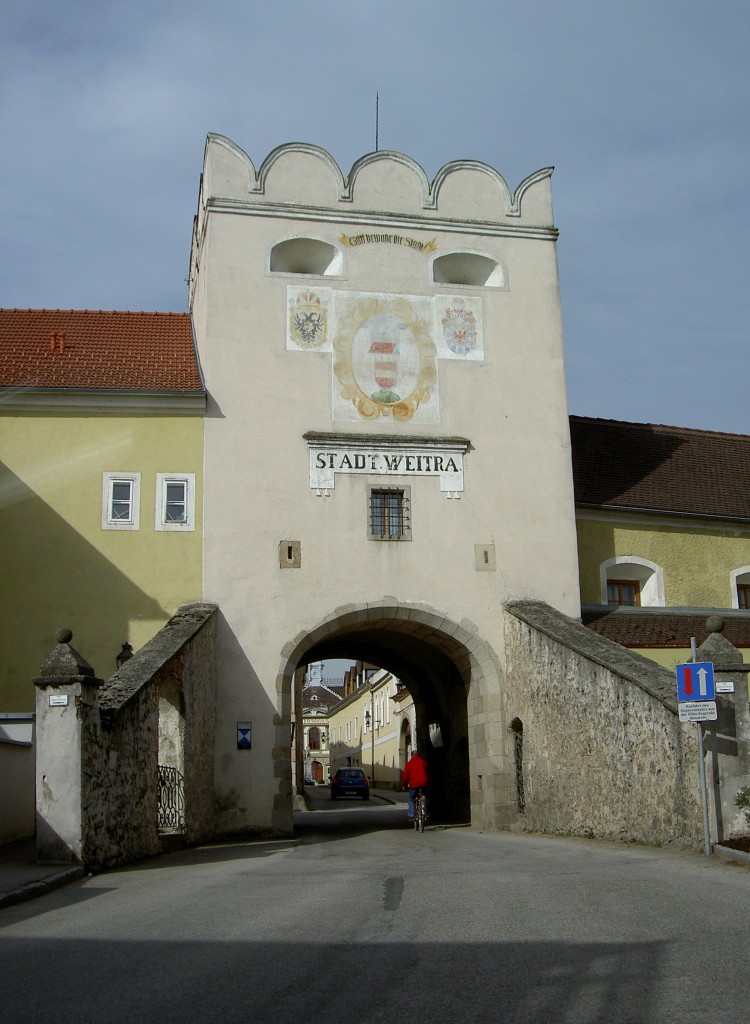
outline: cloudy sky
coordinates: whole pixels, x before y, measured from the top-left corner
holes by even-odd
[[[744,0],[524,0],[309,2],[154,0],[73,0],[45,5],[5,0],[0,18],[1,215],[4,257],[0,280],[0,306],[185,311],[189,245],[206,132],[226,134],[259,164],[272,148],[289,141],[307,141],[328,149],[346,174],[356,158],[373,149],[375,94],[380,93],[380,147],[409,153],[432,178],[443,163],[460,158],[480,159],[498,168],[513,189],[530,172],[552,164],[571,413],[748,433],[749,217],[750,5]]]

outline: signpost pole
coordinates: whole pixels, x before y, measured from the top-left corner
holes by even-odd
[[[696,722],[698,741],[700,784],[704,831],[704,851],[706,856],[712,856],[710,836],[707,796],[705,761],[702,722]],[[691,652],[693,664],[697,662],[697,651],[696,638],[694,635],[691,639]]]

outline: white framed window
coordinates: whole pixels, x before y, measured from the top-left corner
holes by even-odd
[[[730,579],[732,607],[737,609],[746,610],[750,609],[750,566],[746,566],[733,570],[730,574]]]
[[[104,472],[103,477],[102,500],[102,530],[138,530],[140,513],[140,489],[141,477],[140,473],[128,473]]]
[[[601,604],[649,607],[662,607],[666,606],[663,568],[655,563],[635,555],[613,557],[600,564],[600,578]]]
[[[155,529],[159,531],[178,531],[189,532],[195,530],[195,474],[167,474],[159,473],[156,480],[156,496]]]

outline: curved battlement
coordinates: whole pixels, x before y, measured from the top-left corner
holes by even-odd
[[[274,149],[257,169],[248,155],[229,139],[209,133],[206,145],[201,205],[230,203],[252,206],[281,203],[344,212],[370,212],[423,218],[553,228],[550,180],[553,167],[544,168],[528,176],[512,192],[504,177],[489,165],[473,160],[455,160],[442,166],[431,183],[422,167],[409,156],[393,151],[372,152],[358,159],[346,177],[333,157],[323,148],[304,143],[288,143]]]

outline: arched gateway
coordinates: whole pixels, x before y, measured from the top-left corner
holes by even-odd
[[[204,600],[218,604],[215,778],[219,832],[292,829],[290,753],[293,674],[304,663],[342,655],[382,665],[403,681],[415,701],[418,744],[430,752],[454,817],[485,827],[506,825],[518,811],[513,753],[504,689],[506,654],[502,607],[510,599],[539,599],[569,615],[579,614],[576,543],[550,168],[529,176],[513,193],[497,172],[470,160],[447,163],[431,183],[413,159],[381,151],[357,161],[347,178],[327,153],[307,144],[282,145],[258,168],[231,141],[208,137],[191,260],[189,296],[196,343],[209,400],[205,419],[203,493]],[[429,724],[438,724],[441,745],[429,751]]]
[[[510,822],[516,815],[509,788],[515,783],[508,774],[513,752],[511,739],[503,728],[504,691],[499,661],[489,645],[467,621],[459,625],[428,605],[399,604],[394,598],[384,598],[382,602],[336,609],[313,628],[285,646],[277,686],[284,719],[291,710],[292,688],[295,671],[299,663],[346,656],[386,667],[410,690],[417,712],[417,736],[413,738],[422,750],[429,751],[436,804],[447,818],[459,821],[471,820],[487,827]],[[440,723],[442,742],[440,750],[431,748],[427,723]],[[276,751],[283,766],[285,726],[280,724]],[[278,787],[282,804],[289,791],[287,778],[283,776]],[[471,787],[472,776],[478,784]]]

